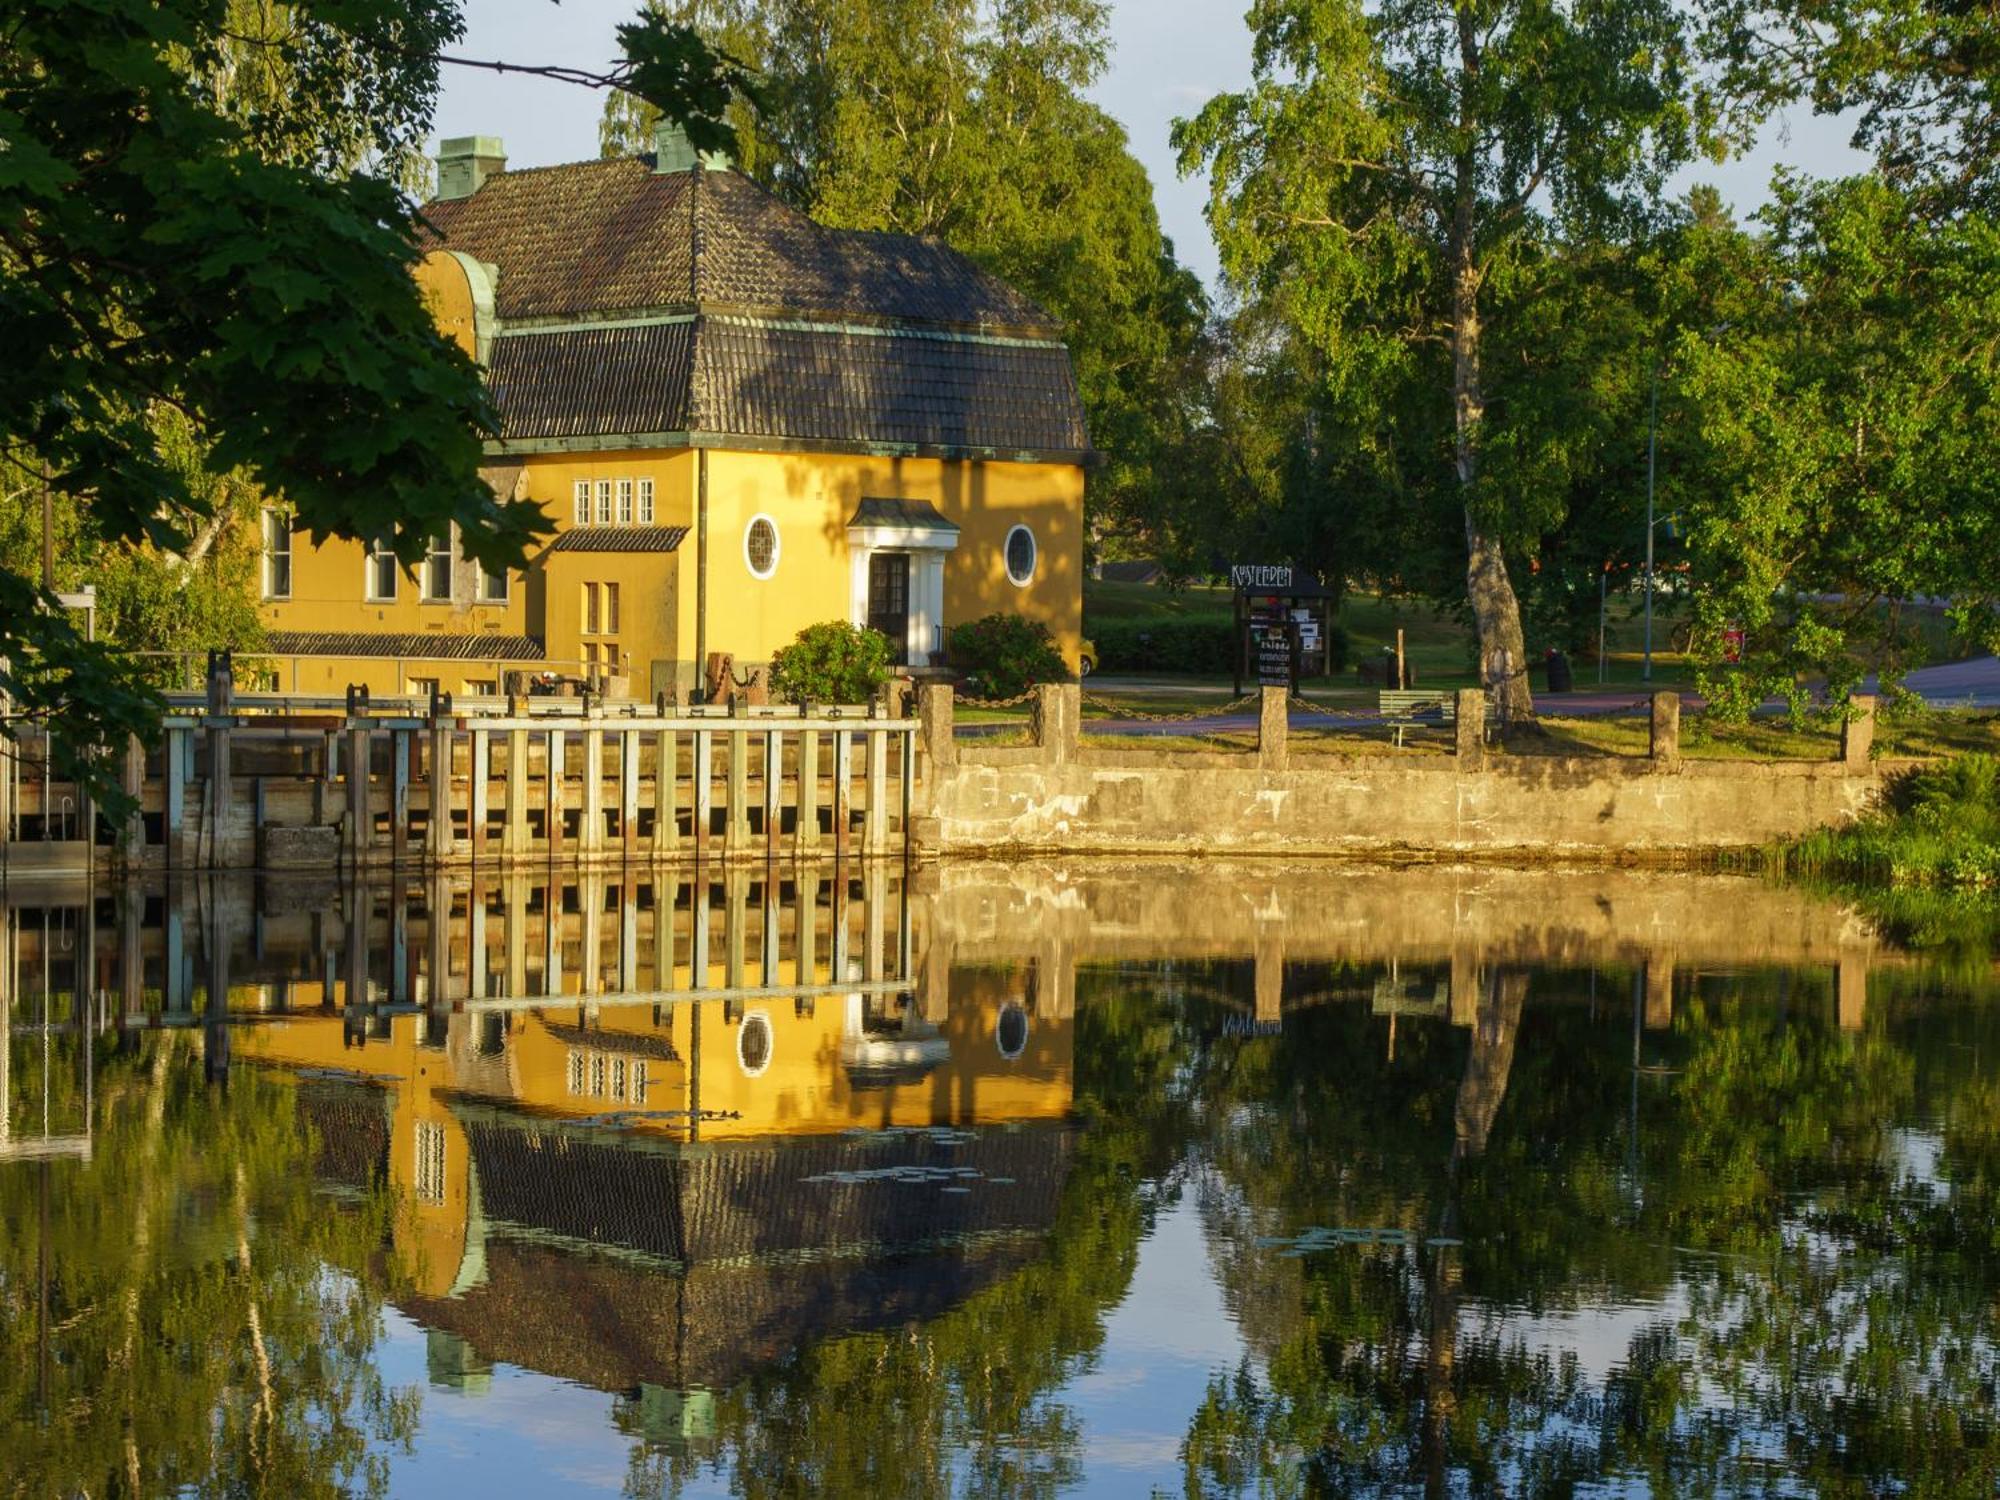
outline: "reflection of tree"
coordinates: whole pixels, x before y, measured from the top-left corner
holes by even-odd
[[[386,1461],[369,1441],[408,1438],[415,1426],[415,1396],[386,1390],[370,1359],[379,1330],[378,1305],[357,1274],[385,1229],[380,1202],[338,1213],[311,1189],[310,1142],[297,1124],[291,1085],[254,1071],[237,1073],[225,1091],[206,1086],[190,1037],[158,1033],[99,1066],[94,1160],[51,1164],[46,1222],[38,1170],[0,1167],[0,1449],[18,1494],[266,1493],[303,1496],[385,1488]],[[43,1250],[49,1266],[48,1361],[42,1362],[38,1318]]]
[[[1993,1494],[2000,1472],[1993,1397],[2000,1332],[1993,1186],[2000,1098],[1969,1068],[1948,1079],[1936,1059],[1979,1054],[1936,1024],[1898,1040],[1882,1026],[1851,1036],[1787,1014],[1769,995],[1696,1001],[1654,1045],[1682,1064],[1627,1115],[1616,1035],[1568,1006],[1522,1014],[1518,991],[1504,979],[1487,991],[1444,1112],[1448,1056],[1412,1049],[1393,1067],[1407,1093],[1389,1112],[1368,1079],[1317,1089],[1279,1055],[1227,1075],[1241,1092],[1210,1107],[1241,1124],[1218,1138],[1215,1161],[1238,1208],[1210,1221],[1239,1247],[1217,1257],[1229,1275],[1267,1275],[1271,1255],[1240,1249],[1252,1237],[1315,1223],[1439,1228],[1465,1245],[1343,1246],[1293,1262],[1296,1309],[1256,1342],[1264,1365],[1216,1382],[1189,1426],[1185,1454],[1189,1494],[1568,1493],[1578,1484],[1642,1477],[1656,1494],[1762,1492],[1786,1473],[1808,1492]],[[1511,1332],[1515,1314],[1587,1303],[1661,1304],[1602,1384]],[[1912,1114],[1917,1060],[1930,1069],[1925,1097],[1943,1099],[1938,1159],[1944,1181],[1917,1190],[1894,1163],[1894,1125]],[[1302,1141],[1271,1129],[1281,1117],[1304,1125]],[[1326,1017],[1322,1034],[1352,1026]]]

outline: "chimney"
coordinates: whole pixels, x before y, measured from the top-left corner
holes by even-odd
[[[655,125],[654,136],[655,173],[667,174],[687,171],[698,165],[707,170],[723,171],[732,169],[735,163],[728,152],[696,152],[681,123],[663,118]]]
[[[460,199],[472,196],[488,178],[505,170],[506,158],[501,139],[497,137],[468,136],[440,140],[437,159],[438,171],[437,198],[441,200]]]

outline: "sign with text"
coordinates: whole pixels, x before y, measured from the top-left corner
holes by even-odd
[[[1240,591],[1283,590],[1293,587],[1295,571],[1292,565],[1235,564],[1230,568],[1230,580],[1233,588]]]
[[[1290,688],[1294,685],[1294,641],[1291,629],[1282,625],[1273,625],[1260,630],[1255,637],[1255,661],[1256,679],[1260,686],[1276,686]]]

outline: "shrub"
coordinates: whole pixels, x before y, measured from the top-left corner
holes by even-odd
[[[1168,618],[1107,620],[1090,626],[1086,631],[1097,648],[1099,670],[1112,671],[1221,675],[1234,671],[1237,645],[1233,622],[1224,618]],[[1331,671],[1337,675],[1344,667],[1349,653],[1346,631],[1334,623],[1328,638]]]
[[[964,676],[969,694],[985,697],[1011,697],[1038,683],[1066,680],[1069,673],[1046,625],[1015,614],[1000,612],[951,628],[948,645],[952,665]]]
[[[791,643],[774,654],[771,665],[772,690],[780,697],[798,703],[852,704],[868,701],[891,675],[891,647],[886,635],[839,620],[806,626]]]

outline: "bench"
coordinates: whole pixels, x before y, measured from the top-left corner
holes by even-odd
[[[1448,690],[1428,689],[1384,690],[1378,695],[1378,708],[1394,732],[1397,747],[1402,747],[1406,730],[1424,726],[1420,715],[1435,713],[1437,724],[1455,726],[1457,710],[1456,694]],[[1488,732],[1491,716],[1489,707],[1481,723],[1482,738]]]

